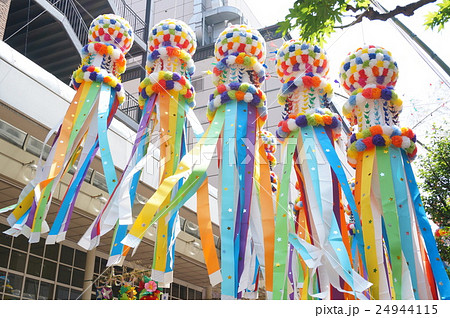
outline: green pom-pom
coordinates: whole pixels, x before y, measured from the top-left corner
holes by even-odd
[[[314,114],[307,114],[306,117],[307,121],[309,126],[316,126],[317,124]]]
[[[372,135],[369,129],[364,130],[362,132],[363,138],[371,137]]]
[[[230,99],[235,100],[236,98],[236,91],[232,90],[228,91],[227,93],[230,98]]]
[[[151,82],[150,78],[146,77],[147,78],[143,78],[145,79],[141,82],[143,86],[147,86],[151,84]]]
[[[170,73],[164,73],[163,77],[165,81],[166,79],[166,81],[168,80],[172,80],[172,74]]]
[[[246,92],[247,92],[248,88],[249,88],[249,84],[247,83],[242,83],[239,88],[239,91]]]

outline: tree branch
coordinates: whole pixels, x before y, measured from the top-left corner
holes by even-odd
[[[394,9],[385,13],[380,13],[376,11],[371,7],[364,13],[366,17],[370,20],[380,20],[385,21],[399,14],[402,14],[406,16],[410,16],[414,15],[415,10],[421,7],[430,3],[436,2],[436,0],[420,0],[409,4],[405,6],[398,6]]]
[[[419,1],[403,6],[398,6],[394,9],[385,13],[381,13],[377,11],[372,7],[369,7],[362,12],[354,21],[346,25],[339,26],[335,26],[335,28],[343,29],[354,25],[361,22],[364,17],[370,20],[378,20],[385,21],[397,15],[402,14],[406,16],[410,16],[414,15],[415,10],[419,9],[421,7],[430,3],[436,2],[436,0],[419,0]],[[354,7],[348,4],[345,10],[355,12],[361,11],[361,8]]]

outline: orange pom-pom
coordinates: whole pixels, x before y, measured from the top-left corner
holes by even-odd
[[[235,96],[236,94],[236,99],[239,101],[243,100],[245,95],[245,93],[241,91],[236,91]]]
[[[312,78],[312,86],[315,87],[319,87],[319,86],[321,82],[320,77],[316,76],[315,76],[313,77]]]
[[[393,145],[397,147],[401,147],[403,141],[402,136],[393,136],[391,139]]]
[[[369,128],[372,135],[373,136],[378,135],[382,135],[383,133],[382,127],[379,125],[375,125],[377,126],[373,126]]]
[[[375,99],[379,99],[381,96],[381,90],[378,88],[373,88],[372,91],[372,98]]]
[[[324,115],[323,118],[323,122],[327,125],[331,125],[332,123],[332,117],[328,115]]]

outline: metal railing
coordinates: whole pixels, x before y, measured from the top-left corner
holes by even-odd
[[[114,5],[116,10],[116,14],[122,17],[129,22],[134,31],[135,35],[146,43],[148,41],[144,37],[146,24],[127,3],[123,0],[110,0]]]
[[[84,45],[88,43],[88,27],[84,21],[73,0],[47,0],[50,4],[64,15],[67,19],[78,38],[81,44]]]
[[[133,119],[134,121],[139,122],[140,118],[140,109],[138,104],[138,100],[134,96],[127,92],[125,92],[125,99],[122,105],[119,106],[119,109],[129,117]]]

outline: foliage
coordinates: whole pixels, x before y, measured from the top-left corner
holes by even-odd
[[[412,2],[404,6],[398,6],[393,10],[385,12],[381,10],[376,1],[372,0],[296,0],[286,16],[284,21],[278,22],[279,28],[278,32],[282,32],[283,36],[294,29],[298,29],[301,37],[304,41],[317,43],[322,46],[325,41],[325,38],[330,36],[338,28],[343,29],[359,23],[365,18],[372,20],[380,20],[385,21],[400,14],[407,16],[413,15],[415,11],[425,5],[437,1],[435,0],[419,0],[416,2]],[[437,27],[441,30],[450,17],[450,0],[441,0],[438,11],[429,13],[424,24],[428,27],[433,28]],[[350,20],[348,24],[343,25],[343,19]]]
[[[427,213],[433,221],[442,229],[448,229],[450,225],[450,160],[449,156],[450,150],[450,129],[445,125],[441,127],[433,126],[433,131],[429,136],[429,140],[426,146],[427,152],[419,157],[419,176],[424,181],[420,184],[424,207]],[[445,262],[450,263],[450,248],[448,232],[447,235],[440,235],[436,237],[438,248],[442,258]]]
[[[444,25],[450,18],[450,0],[443,0],[443,2],[438,4],[439,8],[439,10],[435,12],[431,12],[426,16],[426,20],[425,25],[429,28],[433,29],[438,26],[438,31],[442,30],[444,26]]]

